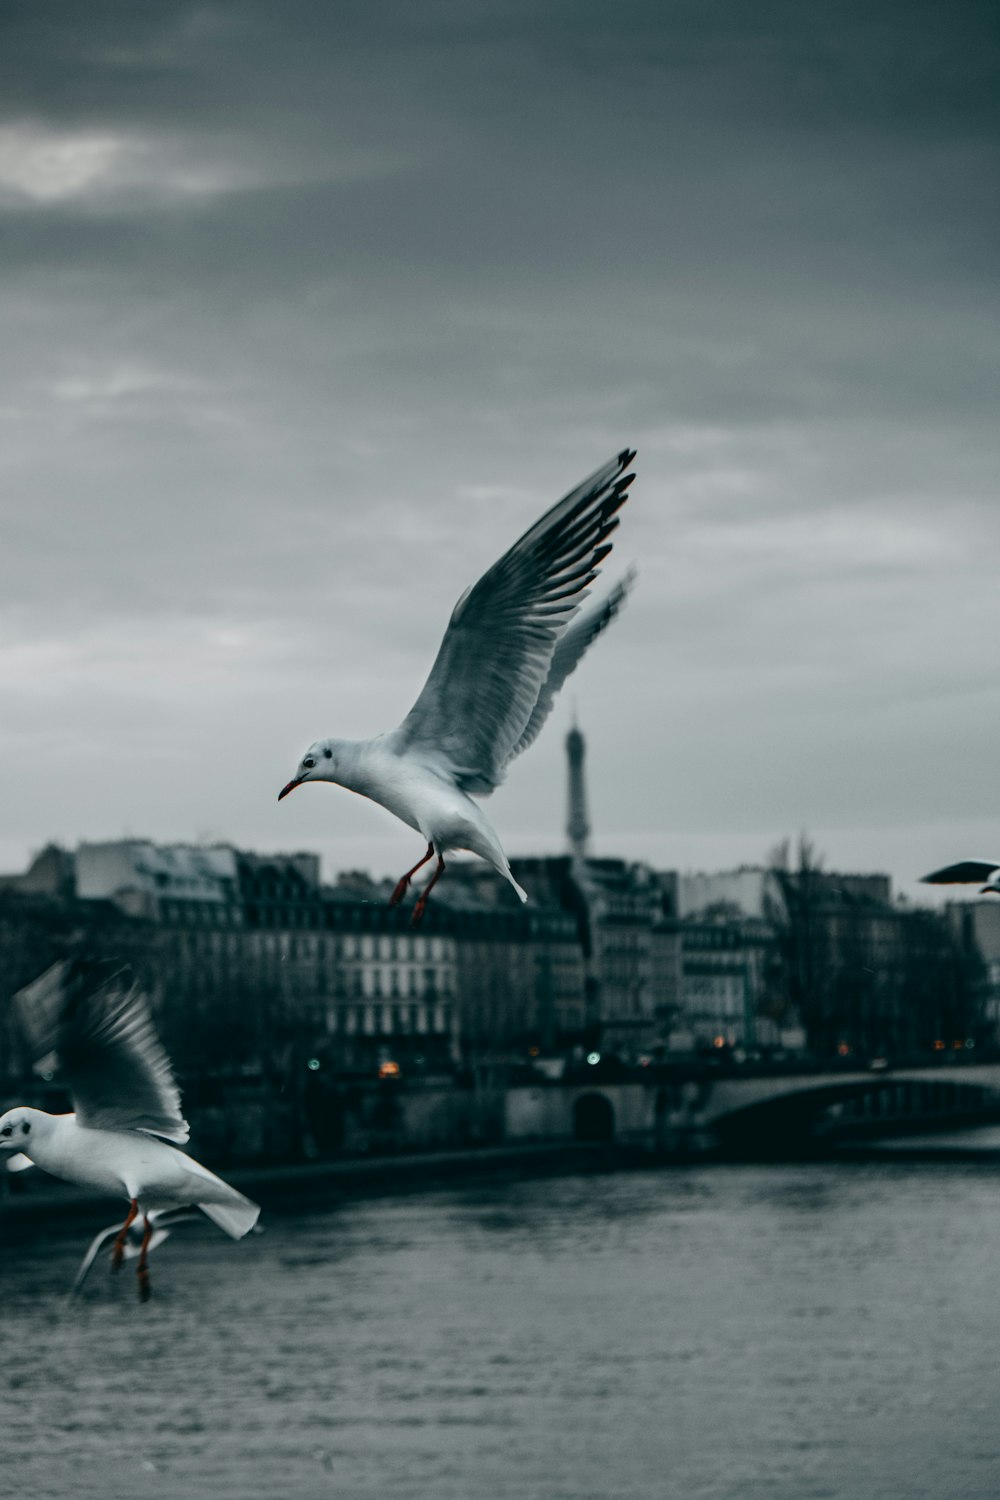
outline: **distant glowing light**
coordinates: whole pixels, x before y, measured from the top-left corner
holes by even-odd
[[[851,1049],[847,1043],[841,1042],[837,1048],[838,1055],[843,1057],[850,1055]]]
[[[719,1035],[713,1038],[712,1044],[714,1048],[719,1049],[726,1047],[726,1037]]]
[[[589,1065],[597,1065],[601,1059],[601,1054],[595,1051],[588,1054],[586,1060]]]
[[[319,1070],[321,1066],[320,1059],[313,1057],[308,1060],[307,1065],[308,1069],[312,1071]]]
[[[936,1039],[933,1043],[933,1049],[936,1051],[941,1051],[945,1050],[945,1042],[941,1039]]]
[[[536,1046],[532,1046],[529,1050],[529,1055],[532,1057],[537,1057],[540,1053],[540,1049]]]
[[[379,1066],[378,1071],[378,1078],[383,1079],[398,1077],[400,1073],[400,1066],[397,1061],[383,1061]]]
[[[966,1039],[964,1044],[967,1049],[973,1049],[976,1044],[974,1039],[970,1037]]]

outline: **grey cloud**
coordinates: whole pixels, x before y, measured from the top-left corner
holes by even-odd
[[[138,830],[169,838],[207,827],[261,843],[313,840],[327,852],[398,849],[348,798],[271,807],[288,760],[319,732],[366,733],[398,720],[417,691],[456,595],[542,508],[627,441],[640,445],[639,476],[612,561],[642,564],[636,600],[575,681],[605,837],[669,864],[682,834],[718,856],[808,825],[820,838],[879,825],[898,859],[938,819],[961,827],[993,798],[986,757],[968,748],[989,731],[994,667],[996,199],[996,51],[986,7],[687,4],[624,4],[132,5],[8,5],[0,54],[0,127],[14,147],[106,134],[121,146],[107,171],[45,198],[10,185],[0,204],[0,471],[8,542],[0,552],[0,669],[10,728],[0,755],[23,794],[9,840]],[[551,799],[562,772],[558,722],[501,795],[500,826],[560,834]]]

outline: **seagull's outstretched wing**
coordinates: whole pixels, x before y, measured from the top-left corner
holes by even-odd
[[[963,883],[977,883],[988,879],[996,870],[1000,869],[1000,861],[965,860],[943,868],[920,878],[924,883],[944,884]]]
[[[427,682],[412,710],[391,738],[398,751],[424,752],[468,792],[489,793],[501,781],[505,765],[523,738],[550,673],[555,647],[611,548],[607,538],[619,523],[616,514],[635,475],[624,473],[636,454],[626,449],[550,509],[459,601],[455,608]]]
[[[116,963],[86,958],[76,958],[56,963],[14,997],[18,1014],[36,1060],[53,1052],[73,1100],[79,1125],[93,1128],[146,1130],[178,1143],[188,1140],[189,1128],[180,1111],[180,1097],[169,1060],[156,1035],[146,1000],[127,969]]]
[[[538,735],[550,712],[557,694],[568,676],[574,671],[585,652],[616,616],[622,607],[635,580],[636,570],[631,568],[602,602],[574,618],[558,639],[551,658],[549,672],[542,686],[531,715],[519,739],[510,752],[508,760],[512,759],[528,747]]]

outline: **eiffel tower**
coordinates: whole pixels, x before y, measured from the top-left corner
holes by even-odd
[[[582,859],[587,858],[590,829],[588,819],[584,764],[585,754],[585,738],[575,722],[565,739],[569,770],[568,783],[568,801],[567,834],[570,849],[575,858]]]

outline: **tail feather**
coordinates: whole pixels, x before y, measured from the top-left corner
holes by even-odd
[[[193,1203],[228,1234],[237,1239],[242,1237],[253,1228],[260,1213],[259,1205],[246,1197],[195,1159],[179,1152],[183,1162],[186,1195],[178,1200],[187,1203]]]
[[[225,1203],[213,1202],[202,1202],[197,1205],[213,1222],[234,1239],[242,1238],[255,1226],[260,1213],[260,1206],[234,1191],[233,1200]]]
[[[494,868],[512,887],[522,903],[526,903],[529,897],[513,875],[509,863],[498,845],[497,852],[491,850],[487,853],[477,850],[492,864]]]

